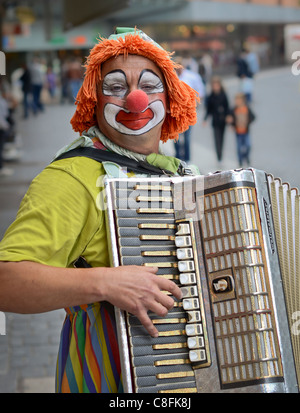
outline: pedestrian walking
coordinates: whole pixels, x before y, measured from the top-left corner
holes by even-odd
[[[248,104],[250,104],[252,100],[253,86],[253,74],[249,66],[249,64],[247,58],[248,53],[246,49],[243,49],[239,56],[237,60],[237,75],[240,80],[240,90],[245,96]]]
[[[55,97],[56,92],[57,80],[56,75],[53,70],[52,67],[48,67],[47,72],[47,77],[46,75],[47,83],[47,88],[51,99],[54,99]]]
[[[41,94],[45,81],[45,77],[42,64],[38,58],[35,58],[32,65],[30,69],[31,77],[32,88],[33,100],[34,113],[36,114],[38,111],[43,112],[44,110],[44,106],[42,102],[41,101]]]
[[[8,131],[10,126],[8,121],[9,113],[9,108],[7,100],[5,99],[1,93],[0,94],[0,178],[3,177],[11,175],[14,171],[10,168],[6,168],[4,165],[4,146],[6,142],[7,136]]]
[[[76,97],[80,88],[82,84],[83,78],[83,74],[84,74],[81,62],[79,59],[73,59],[68,65],[67,75],[69,90],[70,88],[70,99],[74,102],[76,101]]]
[[[252,77],[256,77],[254,76],[259,72],[260,68],[260,64],[258,56],[250,47],[245,48],[246,52],[245,59],[248,65],[248,67],[251,73]]]
[[[22,85],[23,99],[23,111],[24,109],[23,115],[25,119],[27,119],[29,115],[29,109],[33,110],[33,104],[32,89],[31,74],[29,69],[26,63],[23,67],[23,73],[20,78],[20,81]]]
[[[207,96],[205,104],[206,108],[203,124],[205,126],[209,117],[211,117],[211,123],[213,131],[214,140],[215,148],[216,153],[218,162],[222,162],[223,154],[224,139],[226,124],[226,118],[229,112],[229,105],[228,98],[220,78],[216,76],[211,79],[211,93]]]
[[[200,75],[185,67],[183,65],[177,69],[178,78],[196,91],[202,100],[205,96],[205,86]],[[175,146],[176,158],[181,159],[186,162],[190,162],[190,149],[191,135],[192,127],[190,126],[184,133],[180,134],[178,141],[174,143]],[[178,58],[176,62],[180,64],[184,61]]]
[[[250,124],[256,119],[254,114],[247,104],[246,98],[244,94],[238,93],[235,97],[235,103],[234,107],[230,112],[230,113],[227,117],[227,122],[231,124],[234,129],[236,134],[237,148],[237,153],[238,157],[239,165],[242,166],[245,160],[249,166],[250,162],[250,152],[251,148],[250,133]]]

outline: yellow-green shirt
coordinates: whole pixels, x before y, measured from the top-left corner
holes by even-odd
[[[70,267],[79,256],[84,256],[88,263],[93,266],[109,266],[109,261],[105,228],[104,213],[97,206],[97,198],[104,188],[99,186],[99,176],[105,174],[102,164],[88,158],[78,157],[58,161],[49,165],[33,180],[21,203],[16,219],[8,229],[0,243],[0,261],[20,261],[27,260],[58,267]]]

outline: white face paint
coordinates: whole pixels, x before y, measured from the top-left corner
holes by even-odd
[[[102,88],[103,94],[106,96],[111,96],[120,98],[124,98],[128,91],[128,86],[125,73],[121,70],[116,70],[107,74],[104,78]],[[146,94],[163,93],[164,91],[164,87],[162,82],[158,76],[150,70],[146,69],[141,72],[138,84],[138,89],[143,90]]]
[[[121,107],[111,103],[107,103],[104,109],[104,117],[107,123],[114,129],[123,134],[129,135],[133,135],[137,136],[145,133],[149,131],[154,127],[164,120],[165,116],[165,108],[161,100],[156,100],[149,104],[147,108],[142,112],[137,114],[129,112]]]
[[[137,113],[131,113],[126,108],[116,104],[108,102],[105,104],[104,111],[104,117],[107,123],[114,129],[122,134],[138,136],[147,132],[164,120],[166,112],[164,104],[161,100],[155,100],[149,104],[147,108],[143,112]],[[125,97],[128,93],[129,89],[127,82],[125,73],[121,70],[117,70],[109,73],[104,77],[102,88],[103,95],[124,99],[124,106],[126,106],[125,102]],[[155,73],[147,69],[141,72],[138,83],[138,89],[143,91],[148,95],[160,93],[164,93],[164,87],[162,81]]]
[[[111,96],[120,98],[124,98],[128,90],[128,86],[126,81],[126,77],[124,72],[120,70],[109,72],[104,78],[102,87],[103,95],[107,96]]]
[[[161,133],[168,109],[168,96],[163,75],[159,68],[154,62],[143,56],[129,54],[126,58],[122,55],[112,58],[103,63],[101,67],[102,80],[99,85],[101,89],[97,91],[97,103],[95,113],[98,126],[101,132],[113,142],[120,146],[139,153],[148,154],[153,152],[157,153],[161,136]],[[135,91],[140,91],[147,95],[140,94],[130,94]],[[131,99],[127,103],[127,96]],[[132,107],[132,113],[128,110]],[[142,103],[139,106],[140,98]],[[139,110],[134,110],[138,108],[142,108]]]

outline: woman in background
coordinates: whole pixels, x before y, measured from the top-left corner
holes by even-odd
[[[226,125],[226,117],[229,112],[229,105],[227,95],[225,91],[220,78],[218,77],[213,77],[211,83],[211,93],[207,96],[206,101],[206,111],[203,124],[206,125],[208,117],[211,115],[213,132],[215,144],[215,148],[218,161],[221,162],[222,160],[223,149],[225,129]]]

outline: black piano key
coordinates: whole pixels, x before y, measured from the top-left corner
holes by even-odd
[[[158,213],[143,213],[139,214],[136,210],[124,209],[117,210],[115,212],[117,217],[126,218],[137,218],[140,214],[144,219],[155,218],[159,218],[163,219],[165,217],[174,221],[174,213],[162,213],[164,212]]]
[[[190,376],[186,377],[176,377],[172,378],[160,379],[155,376],[153,376],[137,377],[135,381],[136,381],[137,385],[139,388],[152,386],[161,386],[165,384],[174,383],[179,384],[181,383],[183,379],[187,382],[191,382],[195,384],[195,378],[194,373],[191,369],[189,372],[185,372],[190,374]],[[181,371],[180,366],[178,366],[178,372]]]
[[[118,236],[121,237],[137,237],[141,235],[160,235],[175,236],[176,230],[172,229],[164,229],[159,231],[158,229],[141,229],[137,227],[121,227],[123,228],[118,228]]]
[[[145,182],[137,180],[129,179],[131,180],[117,181],[114,182],[114,186],[115,190],[129,189],[134,190],[145,190],[141,188],[144,187],[142,188],[146,187],[148,191],[149,189],[154,190],[156,186],[160,190],[162,189],[160,188],[171,190],[173,185],[169,182],[163,182],[149,181]],[[139,188],[136,187],[138,186]]]
[[[165,274],[174,275],[178,275],[178,268],[174,268],[170,267],[171,268],[159,268],[156,274],[159,275]]]
[[[176,253],[176,249],[175,246],[171,245],[167,245],[163,246],[159,245],[148,245],[143,247],[141,246],[128,246],[122,247],[120,248],[120,252],[122,257],[135,256],[142,256],[145,258],[149,258],[143,255],[143,252],[147,253],[148,251],[152,253],[158,252],[157,254],[159,255],[159,252],[163,252],[166,251],[166,254],[170,253],[171,254]],[[169,255],[169,257],[173,256],[175,255]]]
[[[174,224],[174,219],[153,219],[155,217],[151,216],[152,219],[147,219],[144,218],[139,216],[140,217],[135,217],[121,218],[117,219],[117,224],[118,228],[129,227],[134,227],[138,228],[139,224],[144,223],[157,223]],[[159,234],[161,231],[165,231],[160,229],[157,233]]]
[[[165,263],[176,264],[177,262],[176,257],[146,257],[138,256],[134,257],[128,256],[129,257],[124,256],[126,257],[121,257],[121,261],[122,265],[142,265],[146,263],[151,263],[155,264],[160,263]]]
[[[171,348],[165,349],[167,348],[161,349],[155,349],[151,346],[136,346],[132,348],[132,350],[133,358],[141,356],[145,357],[158,355],[162,355],[167,358],[171,351],[174,354],[179,353],[177,354],[183,353],[181,352],[187,348],[182,346],[183,343],[180,343],[180,347],[178,344],[178,348]]]
[[[158,344],[177,343],[186,343],[187,339],[186,335],[182,334],[182,335],[167,336],[161,337],[160,336],[155,338],[150,336],[145,336],[141,335],[137,336],[133,335],[131,337],[131,342],[133,346],[150,346]],[[176,329],[177,331],[177,326],[174,330]]]
[[[127,198],[130,196],[135,198],[139,196],[160,197],[169,197],[173,194],[172,193],[171,191],[163,190],[165,191],[157,190],[136,190],[116,189],[115,191],[115,195],[117,199],[120,199]]]
[[[161,374],[179,372],[188,372],[192,371],[192,367],[190,363],[173,365],[159,366],[151,365],[135,367],[135,373],[137,377],[137,382],[141,381],[140,378],[142,378],[152,375],[150,376],[156,377],[156,375]]]
[[[182,349],[181,352],[178,352],[174,354],[172,350],[166,355],[166,354],[160,355],[162,354],[154,354],[154,355],[150,357],[138,356],[133,357],[132,362],[133,367],[152,366],[156,365],[157,364],[164,363],[164,365],[169,362],[174,364],[171,365],[176,365],[181,363],[187,360],[189,360],[189,350],[187,347],[186,349]]]
[[[186,323],[180,323],[178,324],[172,324],[156,325],[157,330],[160,332],[164,332],[178,330],[185,330]],[[143,326],[131,325],[130,328],[130,334],[135,337],[138,336],[145,336],[149,338],[149,341],[151,337],[147,331]],[[174,307],[173,311],[175,312],[176,310]]]
[[[126,257],[135,257],[141,255],[143,258],[143,252],[146,251],[152,251],[154,254],[157,250],[157,257],[159,254],[159,252],[165,252],[165,256],[169,256],[166,254],[173,253],[171,252],[176,250],[175,249],[171,247],[167,248],[166,245],[164,248],[160,248],[156,246],[150,246],[152,247],[147,246],[147,248],[133,247],[124,247],[120,248],[121,254],[123,258]],[[173,255],[168,255],[171,256]]]
[[[185,323],[187,318],[187,313],[182,309],[177,307],[173,307],[168,313],[166,317],[161,317],[149,311],[149,315],[151,319],[155,324],[156,326],[171,324],[175,325],[178,324]],[[138,318],[132,314],[128,314],[128,322],[130,326],[142,326],[142,325]],[[169,319],[182,319],[184,320],[177,323],[168,322],[168,321],[164,322],[164,320],[168,320]],[[159,321],[156,323],[154,322]]]
[[[163,240],[165,241],[157,240],[142,240],[138,237],[132,238],[134,237],[123,237],[118,239],[119,245],[124,247],[129,246],[148,246],[146,245],[152,246],[150,245],[155,246],[155,245],[159,246],[163,245],[174,246],[174,241],[170,240]]]
[[[116,188],[114,193],[115,193],[116,198],[127,198],[131,195],[132,197],[141,196],[147,196],[156,197],[160,196],[165,197],[169,197],[173,194],[171,190],[159,190],[155,189],[155,188],[151,190],[141,189],[129,189],[131,188],[126,189],[120,188]]]
[[[138,201],[134,198],[130,197],[128,198],[120,198],[116,200],[115,201],[115,205],[117,208],[124,209],[131,209],[135,210],[138,208],[173,208],[173,202],[168,201],[166,197],[166,201],[157,201],[153,200],[145,201]]]
[[[193,380],[187,381],[183,380],[179,383],[169,383],[159,384],[155,386],[150,386],[140,387],[136,388],[136,392],[139,393],[158,393],[162,392],[171,393],[173,389],[173,391],[177,391],[180,393],[187,393],[189,389],[191,393],[197,392],[196,382]]]

